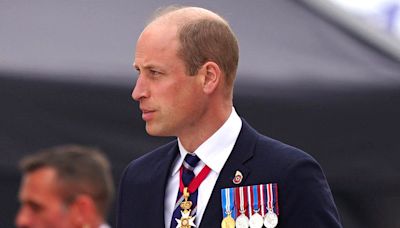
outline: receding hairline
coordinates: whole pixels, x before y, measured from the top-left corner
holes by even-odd
[[[217,14],[209,10],[200,7],[186,6],[179,6],[173,5],[168,7],[160,8],[156,10],[152,18],[149,22],[146,27],[147,27],[153,24],[160,23],[169,23],[177,25],[179,28],[185,24],[198,20],[208,19],[209,20],[215,20],[223,23],[229,26],[229,24],[224,18]]]

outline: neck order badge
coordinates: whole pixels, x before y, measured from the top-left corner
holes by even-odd
[[[180,184],[179,189],[182,194],[183,194],[184,200],[180,205],[181,209],[181,219],[175,218],[177,224],[176,228],[187,228],[196,227],[194,223],[195,217],[196,216],[191,216],[192,207],[193,205],[192,201],[189,200],[190,194],[194,193],[198,188],[200,185],[210,172],[211,169],[207,166],[205,166],[200,172],[190,183],[187,187],[185,186],[184,185],[182,176],[184,167],[181,167],[180,172]]]

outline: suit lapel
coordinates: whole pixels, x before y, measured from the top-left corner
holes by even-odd
[[[213,190],[201,222],[200,227],[208,228],[209,227],[219,227],[222,220],[221,190],[222,188],[238,187],[233,182],[236,171],[240,171],[243,175],[242,184],[245,183],[247,177],[251,171],[248,167],[245,166],[246,161],[252,158],[257,138],[257,134],[242,118],[242,128],[234,147],[226,163],[220,173]]]
[[[164,220],[165,222],[164,213],[164,208],[165,190],[170,173],[171,166],[179,151],[176,141],[175,143],[168,151],[166,156],[160,158],[157,164],[153,167],[150,168],[154,170],[152,177],[150,179],[149,187],[150,185],[149,194],[152,194],[153,201],[148,203],[157,203],[158,201],[159,205],[149,205],[152,209],[154,211],[153,216],[159,217],[156,219],[151,219],[151,221],[146,221],[146,227],[164,227]]]

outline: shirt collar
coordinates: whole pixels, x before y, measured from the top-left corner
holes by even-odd
[[[198,147],[194,152],[198,156],[202,162],[214,171],[219,174],[228,158],[234,146],[242,125],[242,121],[232,106],[232,111],[229,117],[223,125],[209,138]],[[176,174],[181,166],[185,157],[188,152],[183,146],[178,137],[178,145],[180,154],[175,161],[173,169],[171,174],[172,176]]]
[[[99,228],[111,228],[108,224],[104,223],[102,224],[101,224]]]

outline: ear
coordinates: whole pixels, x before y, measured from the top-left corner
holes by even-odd
[[[203,66],[202,69],[204,73],[203,90],[206,94],[210,94],[215,91],[222,79],[222,73],[220,67],[214,62],[208,61],[210,62],[206,62]]]
[[[74,219],[74,223],[78,225],[79,226],[83,226],[81,225],[86,224],[92,220],[96,213],[96,207],[94,202],[90,196],[86,195],[78,195],[70,207],[72,218]]]

